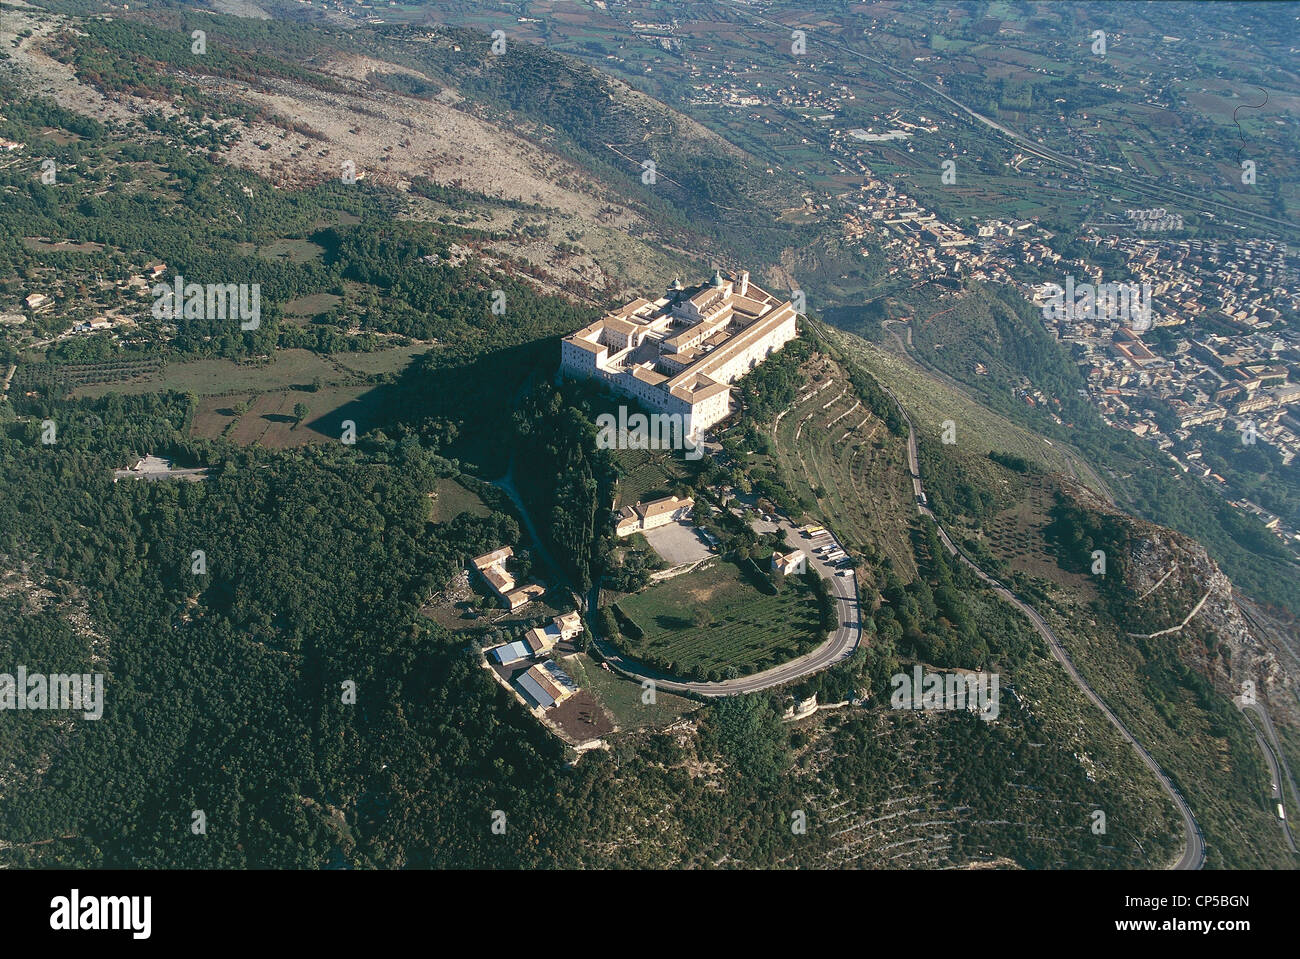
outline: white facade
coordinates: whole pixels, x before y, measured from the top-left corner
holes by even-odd
[[[633,397],[649,410],[687,417],[693,437],[724,419],[730,414],[730,386],[797,335],[796,314],[791,303],[774,297],[751,283],[747,270],[729,279],[717,272],[709,282],[687,290],[678,283],[656,302],[639,299],[564,339],[560,366],[567,376],[603,379],[614,391]]]

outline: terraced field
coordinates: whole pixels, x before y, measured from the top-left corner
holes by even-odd
[[[675,482],[692,474],[695,465],[684,459],[684,452],[663,450],[618,450],[615,454],[616,463],[627,473],[618,481],[616,509],[642,501],[669,495]]]
[[[1107,867],[1155,868],[1176,857],[1179,837],[1174,807],[1110,724],[1098,725],[1092,706],[1053,663],[1033,658],[1003,677],[1001,718],[975,736],[958,714],[846,708],[800,725],[810,741],[796,758],[796,770],[806,778],[809,836],[821,842],[818,864],[834,868],[938,868],[979,863],[986,867],[1015,865],[1004,856],[1014,848],[1018,860],[1038,868],[1078,868],[1085,862],[1103,862]],[[1093,809],[1107,811],[1111,835],[1094,835],[1089,828]]]
[[[780,415],[774,425],[774,456],[784,475],[796,482],[806,482],[817,504],[818,519],[832,529],[845,545],[860,551],[868,546],[891,559],[897,574],[907,580],[916,574],[910,546],[909,519],[914,514],[904,440],[889,433],[884,423],[865,409],[840,368],[824,358],[816,358],[807,365],[808,386],[790,409]]]

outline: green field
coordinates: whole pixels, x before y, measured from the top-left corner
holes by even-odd
[[[490,511],[481,498],[450,478],[440,478],[437,483],[432,499],[432,509],[431,522],[438,523],[446,522],[464,513],[482,517],[490,515]]]
[[[336,294],[322,293],[317,293],[298,297],[283,304],[282,311],[286,316],[305,317],[312,317],[324,314],[342,304],[342,298]]]
[[[165,390],[194,393],[201,396],[245,390],[262,392],[309,385],[318,376],[325,385],[344,383],[348,378],[325,358],[303,349],[278,350],[268,363],[241,363],[226,359],[205,359],[186,362],[174,362],[157,372],[128,383],[103,383],[79,388],[73,397],[99,397],[109,393],[140,394]]]
[[[715,679],[746,675],[789,660],[813,648],[823,638],[816,601],[807,585],[789,578],[778,595],[768,596],[747,580],[737,565],[729,562],[720,562],[661,583],[619,601],[618,608],[644,631],[644,637],[635,640],[624,635],[618,644],[629,655],[646,664],[682,676],[708,676]]]
[[[1046,470],[1071,475],[1081,472],[1075,468],[1077,460],[1062,447],[1017,426],[973,401],[902,359],[857,336],[834,331],[835,341],[880,382],[894,391],[910,414],[915,428],[935,440],[941,439],[943,421],[950,419],[954,421],[958,446],[981,453],[996,451],[1014,454]],[[1090,478],[1083,472],[1082,481],[1090,485]]]
[[[284,260],[298,265],[317,259],[325,252],[323,248],[305,239],[295,238],[281,238],[260,247],[245,243],[238,245],[242,252],[252,252],[254,248],[257,254],[266,259]]]
[[[423,354],[429,348],[423,344],[406,347],[399,347],[371,352],[354,352],[334,354],[329,358],[340,366],[363,375],[394,373],[403,370],[415,357]]]
[[[380,392],[371,385],[325,386],[318,391],[276,390],[221,396],[204,396],[200,398],[191,428],[191,435],[197,438],[213,439],[222,436],[239,445],[257,445],[274,448],[286,448],[341,440],[343,419],[355,421],[358,434],[363,434],[375,422],[375,412],[380,401]],[[308,415],[298,424],[294,409],[300,403],[307,407]]]
[[[579,653],[560,659],[560,665],[581,687],[591,691],[613,716],[619,730],[665,726],[683,715],[702,708],[698,702],[657,690],[654,703],[643,703],[643,689],[640,684],[603,669],[585,654]]]

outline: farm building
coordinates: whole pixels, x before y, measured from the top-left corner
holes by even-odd
[[[552,662],[548,661],[532,667],[518,679],[519,683],[530,699],[543,709],[560,703],[577,692],[578,688],[571,678]]]
[[[506,546],[474,558],[471,562],[475,568],[508,609],[513,611],[545,593],[545,588],[538,584],[529,584],[519,588],[514,578],[506,568],[506,561],[514,555],[511,547]]]
[[[497,646],[490,651],[492,658],[501,665],[508,665],[528,657],[533,653],[528,644],[522,641],[515,641],[510,643]]]

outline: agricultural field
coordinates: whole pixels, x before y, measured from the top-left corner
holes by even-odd
[[[286,448],[324,442],[338,442],[342,435],[342,424],[346,419],[355,422],[357,436],[363,435],[375,419],[375,411],[378,404],[378,390],[368,385],[327,387],[315,392],[287,391],[262,394],[229,434],[230,438],[241,445],[257,444],[274,448]],[[300,424],[296,424],[294,409],[300,402],[310,411]]]
[[[374,420],[380,392],[368,384],[321,387],[319,391],[288,390],[204,396],[200,398],[191,428],[191,435],[197,438],[214,439],[222,436],[240,445],[259,445],[272,448],[289,448],[325,442],[338,442],[342,435],[342,422],[349,419],[355,421],[357,436],[362,435]],[[294,408],[300,403],[307,407],[309,413],[299,424]]]
[[[689,477],[694,474],[698,461],[686,461],[683,451],[660,450],[628,450],[616,450],[613,457],[624,474],[619,480],[617,486],[616,508],[655,498],[671,495],[672,487],[679,482],[689,482]]]
[[[80,388],[74,392],[74,398],[94,398],[112,393],[138,394],[168,390],[193,393],[200,396],[246,391],[267,391],[309,386],[318,376],[325,385],[345,383],[350,377],[329,360],[307,350],[289,349],[277,351],[268,363],[242,363],[225,359],[204,359],[185,362],[171,362],[158,371],[126,383],[98,383]]]
[[[208,439],[215,439],[223,435],[239,418],[238,409],[245,404],[250,405],[257,394],[245,393],[226,396],[206,396],[200,398],[191,423],[191,435],[197,438]]]
[[[790,577],[777,595],[767,595],[749,582],[736,564],[720,562],[658,584],[619,601],[616,607],[644,633],[638,640],[624,634],[618,645],[632,658],[679,675],[716,674],[717,678],[753,673],[796,657],[814,646],[823,638],[817,604],[809,587]]]
[[[399,372],[407,367],[413,359],[427,351],[428,347],[424,345],[413,345],[369,352],[349,352],[330,355],[330,361],[345,369],[365,376],[386,374]]]
[[[915,563],[910,549],[909,524],[913,509],[904,440],[889,433],[884,423],[864,409],[842,369],[827,359],[816,356],[803,370],[808,386],[793,406],[778,417],[773,429],[773,459],[784,476],[806,484],[817,505],[817,518],[837,535],[842,543],[859,552],[867,548],[890,558],[898,575],[906,580],[915,576]]]
[[[14,391],[41,390],[57,395],[103,384],[120,384],[152,375],[160,375],[165,365],[165,359],[155,356],[136,359],[124,359],[82,364],[23,362],[18,364],[11,386]]]

